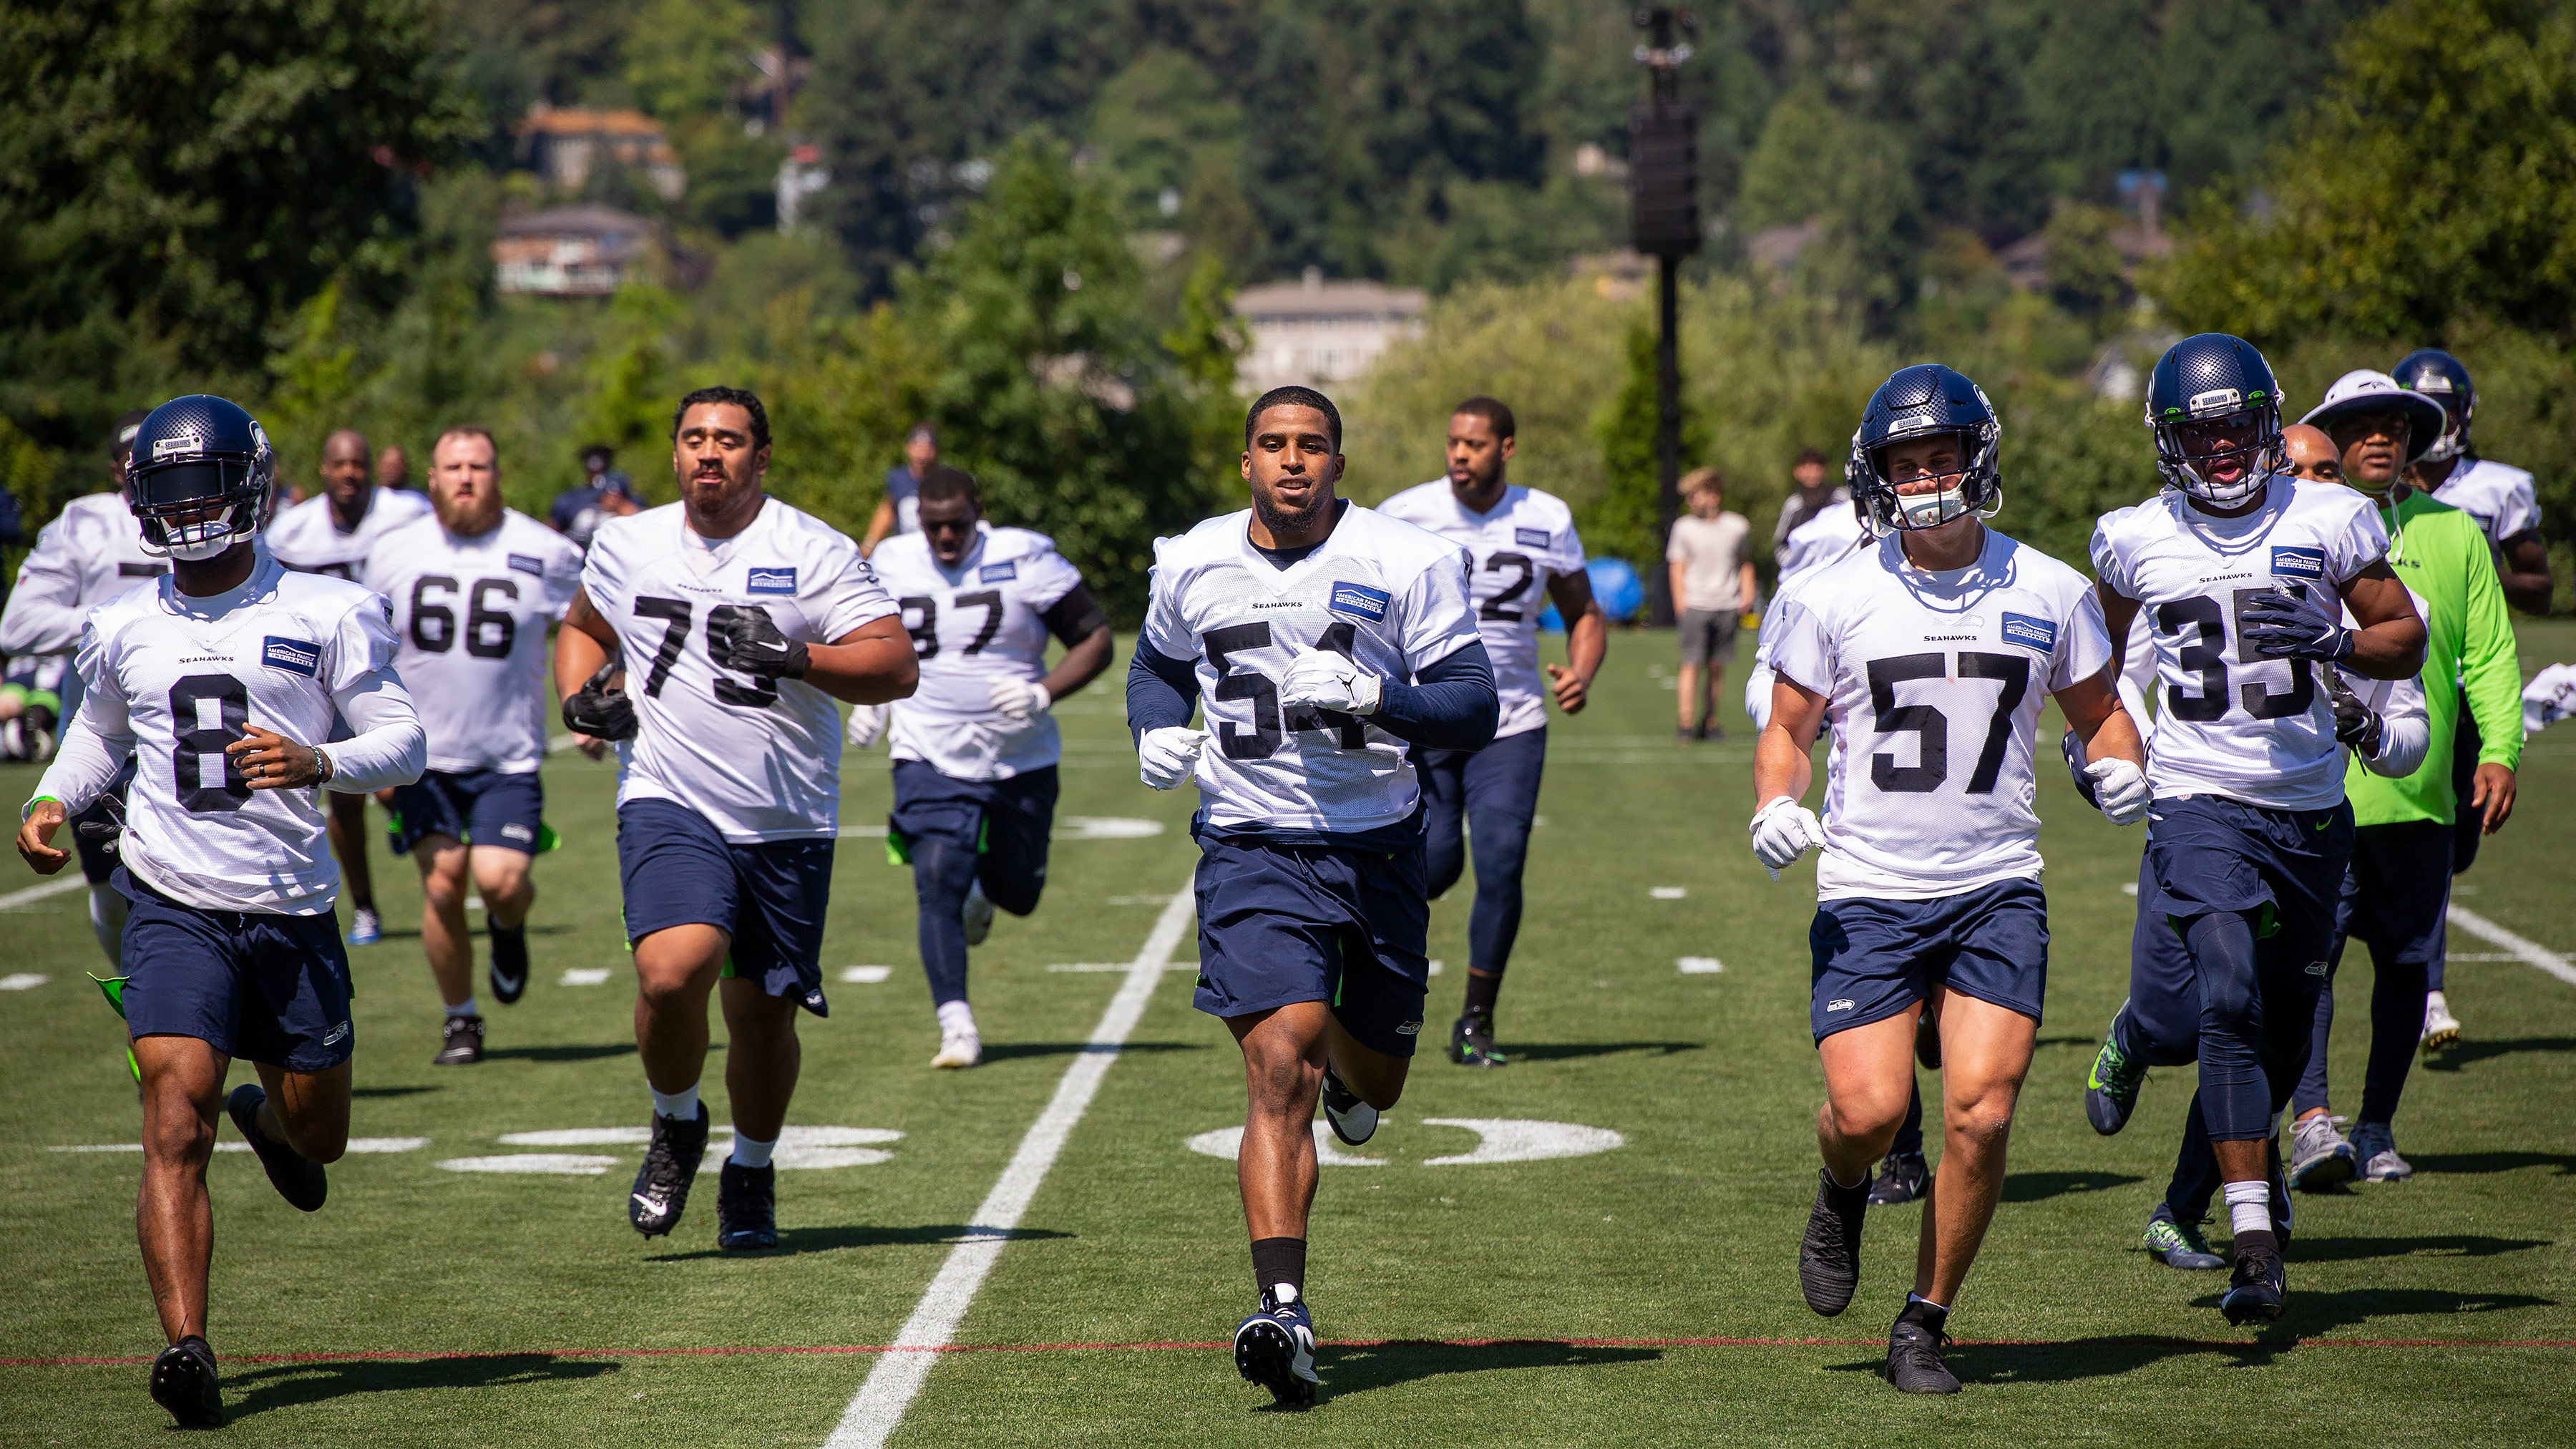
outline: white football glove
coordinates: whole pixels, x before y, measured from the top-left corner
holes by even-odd
[[[1192,778],[1199,753],[1210,737],[1207,731],[1176,727],[1165,727],[1145,732],[1138,743],[1141,781],[1153,788],[1163,790],[1175,788]]]
[[[852,747],[862,749],[873,747],[885,736],[890,717],[889,706],[861,704],[853,706],[848,721],[848,734]]]
[[[2086,765],[2082,773],[2093,782],[2098,809],[2114,824],[2123,827],[2135,824],[2145,818],[2150,801],[2150,789],[2142,771],[2134,764],[2124,759],[2112,757]]]
[[[1047,713],[1053,698],[1041,682],[1032,680],[1002,679],[991,684],[989,696],[992,707],[1007,718],[1017,721],[1030,719]]]
[[[1815,813],[1784,794],[1769,801],[1753,818],[1750,825],[1753,851],[1777,881],[1779,870],[1793,863],[1810,848],[1820,848],[1824,842],[1821,824]]]
[[[1360,716],[1372,714],[1380,707],[1384,682],[1337,652],[1312,648],[1299,654],[1279,679],[1279,702],[1289,706],[1309,706]]]

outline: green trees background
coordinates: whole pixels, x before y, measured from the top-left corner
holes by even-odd
[[[1434,475],[1445,409],[1473,391],[1507,397],[1524,420],[1519,475],[1575,501],[1596,551],[1654,559],[1640,336],[1649,303],[1581,262],[1621,244],[1626,109],[1642,88],[1627,7],[1582,0],[649,0],[21,0],[0,9],[0,471],[34,523],[104,478],[104,429],[118,411],[188,389],[227,391],[271,422],[290,477],[308,477],[322,434],[344,424],[411,446],[467,417],[497,430],[514,503],[534,510],[574,477],[577,448],[603,439],[658,497],[670,399],[709,380],[762,388],[778,426],[777,490],[856,530],[910,421],[931,418],[1009,518],[1054,532],[1125,611],[1153,537],[1235,497],[1232,288],[1313,268],[1430,288],[1430,327],[1347,393],[1355,490],[1371,498]],[[1743,0],[1706,4],[1683,90],[1701,107],[1708,246],[1687,268],[1685,374],[1695,442],[1766,536],[1791,454],[1807,445],[1838,455],[1867,390],[1896,365],[1937,356],[1977,375],[2005,412],[2006,526],[2075,559],[2093,513],[2155,486],[2134,404],[2103,400],[2100,382],[2177,331],[2229,327],[2269,348],[2296,398],[2427,341],[2454,347],[2479,373],[2484,450],[2536,470],[2561,553],[2576,521],[2576,335],[2576,8],[2562,0],[1908,0]],[[640,107],[663,123],[690,176],[676,202],[605,166],[586,195],[651,217],[685,267],[597,302],[497,294],[488,249],[504,210],[548,201],[517,155],[517,126],[536,102]],[[2172,255],[2142,266],[2117,176],[2161,170]],[[772,188],[790,143],[816,145],[832,181],[781,236]]]

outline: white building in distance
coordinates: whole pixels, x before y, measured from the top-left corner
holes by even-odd
[[[1238,366],[1238,389],[1251,396],[1284,385],[1326,386],[1359,377],[1393,341],[1421,334],[1428,297],[1421,289],[1392,287],[1369,281],[1324,281],[1319,269],[1308,268],[1300,281],[1264,284],[1243,289],[1234,297],[1234,310],[1245,326],[1249,345]]]

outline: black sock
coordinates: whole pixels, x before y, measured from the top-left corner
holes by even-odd
[[[1308,1243],[1303,1238],[1273,1237],[1251,1241],[1251,1250],[1257,1290],[1266,1294],[1276,1285],[1284,1283],[1294,1289],[1298,1299],[1302,1301]]]
[[[2255,1251],[2266,1252],[2278,1256],[2280,1251],[2277,1236],[2268,1230],[2238,1232],[2233,1239],[2233,1248],[2235,1256],[2240,1259]]]
[[[1468,975],[1463,1013],[1466,1017],[1479,1018],[1489,1025],[1492,1020],[1502,978],[1499,973],[1491,974],[1471,970]]]
[[[1901,1325],[1910,1321],[1922,1325],[1937,1334],[1946,1332],[1946,1321],[1949,1310],[1909,1292],[1905,1306],[1898,1316],[1897,1323]]]

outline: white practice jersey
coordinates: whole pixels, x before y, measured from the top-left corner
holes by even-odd
[[[1466,551],[1470,580],[1470,598],[1494,673],[1500,707],[1497,739],[1545,727],[1547,697],[1537,660],[1538,619],[1548,606],[1547,585],[1554,577],[1582,572],[1586,558],[1569,507],[1553,494],[1510,484],[1492,512],[1475,514],[1458,501],[1446,477],[1403,491],[1379,505],[1379,511],[1454,541]]]
[[[68,653],[79,646],[86,613],[144,581],[170,572],[169,560],[145,551],[140,528],[122,493],[89,494],[70,500],[56,519],[43,527],[23,564],[0,621],[0,653],[12,656]]]
[[[278,515],[265,536],[271,552],[290,569],[327,574],[354,582],[362,576],[378,541],[394,530],[431,515],[431,504],[422,493],[378,486],[372,489],[367,509],[356,528],[343,533],[332,516],[327,495],[319,493]]]
[[[570,540],[518,511],[505,509],[498,527],[478,537],[451,534],[433,514],[386,533],[365,565],[359,581],[388,600],[400,649],[396,662],[427,731],[430,769],[448,772],[492,770],[520,774],[541,768],[556,706],[550,667],[549,628],[561,620],[580,584],[582,554]]]
[[[2159,686],[2147,777],[2158,799],[2207,792],[2282,811],[2325,809],[2344,799],[2344,765],[2328,696],[2308,662],[2254,658],[2241,644],[2240,610],[2280,584],[2340,594],[2349,581],[2388,552],[2388,535],[2370,500],[2349,488],[2274,475],[2259,507],[2238,518],[2219,518],[2200,511],[2174,489],[2102,517],[2092,540],[2092,562],[2105,587],[2139,601],[2149,620]]]
[[[328,739],[338,710],[333,696],[381,672],[391,697],[402,696],[400,680],[388,671],[396,645],[382,598],[353,583],[290,571],[264,559],[241,588],[208,600],[182,596],[168,579],[136,586],[92,614],[77,662],[90,694],[83,718],[121,719],[139,764],[129,795],[119,858],[137,878],[175,900],[207,909],[315,916],[333,909],[340,872],[327,843],[324,790],[253,790],[226,750],[252,723],[307,745]]]
[[[1352,716],[1318,711],[1282,712],[1275,683],[1298,653],[1314,648],[1334,649],[1381,678],[1410,682],[1419,671],[1480,640],[1458,545],[1365,507],[1350,504],[1322,546],[1282,571],[1248,540],[1249,510],[1207,520],[1179,538],[1158,539],[1143,644],[1170,658],[1193,661],[1210,738],[1197,763],[1202,821],[1214,829],[1357,833],[1404,822],[1416,809],[1420,790],[1405,742]]]
[[[2078,571],[1990,529],[1977,563],[1960,571],[1926,572],[1905,562],[1897,535],[1807,576],[1785,610],[1771,660],[1780,677],[1826,697],[1831,730],[1818,898],[1925,899],[1958,894],[2002,880],[2039,877],[2034,735],[2047,696],[2101,673],[2112,657],[2097,597]]]
[[[688,529],[681,503],[603,521],[584,563],[582,589],[621,642],[625,684],[640,719],[638,736],[621,745],[620,805],[635,799],[666,799],[701,814],[731,843],[836,836],[843,718],[832,698],[800,680],[754,678],[722,668],[711,657],[710,633],[741,610],[764,610],[785,637],[812,645],[832,642],[896,610],[854,542],[813,517],[770,497],[749,526],[733,538],[709,542]]]
[[[2470,459],[2459,465],[2431,495],[2435,500],[2469,513],[2492,544],[2500,546],[2506,538],[2539,527],[2540,519],[2533,476],[2526,471],[2484,459]]]
[[[998,681],[1043,679],[1050,632],[1042,616],[1082,582],[1078,569],[1056,552],[1051,539],[1030,530],[979,525],[979,537],[954,568],[938,564],[924,533],[907,533],[884,539],[870,561],[901,613],[919,658],[920,680],[913,696],[893,703],[889,737],[892,759],[923,761],[944,775],[967,780],[997,780],[1056,765],[1061,757],[1060,733],[1051,714],[1015,721],[991,707],[991,686]]]

